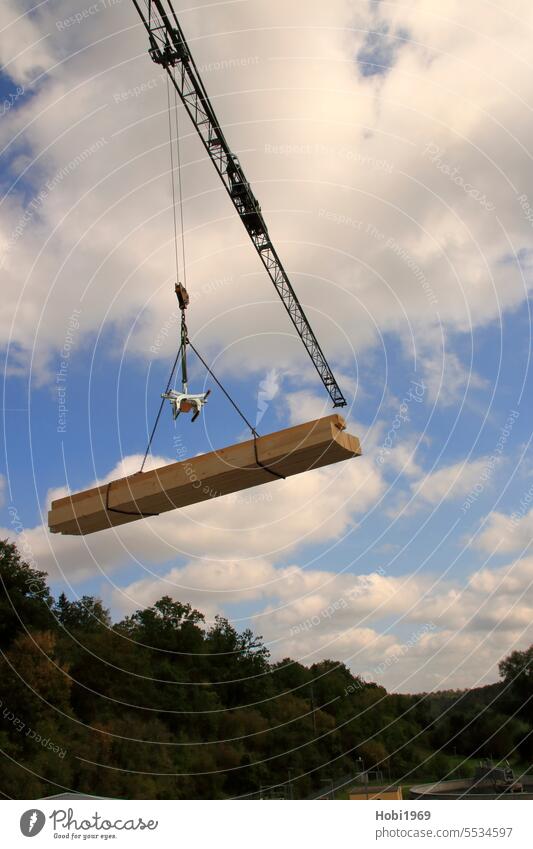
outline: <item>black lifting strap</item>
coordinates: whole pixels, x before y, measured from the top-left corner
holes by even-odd
[[[285,476],[266,466],[259,460],[257,442],[258,444],[258,435],[255,429],[252,430],[253,435],[254,447],[255,459],[256,463],[259,467],[263,469],[271,475],[278,479],[286,480],[286,476]]]
[[[106,501],[105,508],[106,512],[120,514],[118,515],[134,516],[140,518],[145,518],[156,517],[160,515],[159,513],[144,513],[140,511],[134,512],[125,511],[110,507],[109,502],[109,498],[110,490],[112,483],[111,481],[106,488]]]
[[[182,332],[181,343],[171,373],[166,390],[168,394],[181,354],[184,379],[186,379],[186,347],[189,346],[226,397],[241,418],[250,430],[253,436],[255,460],[257,466],[276,479],[286,480],[285,476],[270,468],[259,460],[257,441],[261,437],[233,399],[188,337],[185,321],[184,307],[181,307],[183,316],[182,323]],[[140,471],[143,472],[161,415],[164,403],[163,399],[151,434]],[[133,515],[141,517],[156,516],[160,514],[129,513],[124,511],[116,510],[108,506],[109,492],[109,484],[106,496],[106,510],[124,515]],[[179,298],[178,289],[178,285],[176,291]]]

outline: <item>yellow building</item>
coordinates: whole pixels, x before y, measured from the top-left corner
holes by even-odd
[[[402,800],[402,786],[393,786],[389,785],[377,786],[371,786],[368,785],[360,787],[352,788],[349,792],[349,800]]]

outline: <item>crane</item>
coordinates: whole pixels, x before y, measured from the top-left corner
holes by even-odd
[[[153,61],[164,68],[195,128],[215,168],[245,227],[256,250],[282,301],[336,409],[344,407],[347,403],[319,344],[268,233],[268,229],[259,204],[245,175],[238,158],[232,152],[221,128],[173,7],[171,0],[132,0],[149,36],[149,53]]]

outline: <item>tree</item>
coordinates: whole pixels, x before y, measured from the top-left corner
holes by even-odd
[[[509,656],[499,663],[499,671],[515,702],[521,709],[524,714],[530,717],[533,711],[531,703],[533,696],[533,644],[528,649],[521,651],[513,651]]]
[[[241,632],[221,615],[207,628],[201,612],[167,596],[114,625],[100,599],[88,595],[71,601],[62,593],[54,603],[47,586],[45,574],[23,561],[15,546],[4,541],[0,546],[0,741],[3,757],[0,791],[13,798],[35,798],[68,789],[120,798],[224,798],[256,794],[261,786],[287,785],[290,774],[294,794],[303,798],[324,789],[324,781],[353,775],[355,759],[362,756],[366,768],[379,767],[399,779],[408,775],[420,781],[445,777],[456,764],[456,755],[530,760],[533,750],[531,698],[533,648],[512,654],[499,665],[503,681],[472,690],[414,695],[388,694],[384,688],[356,677],[345,664],[326,659],[309,667],[288,658],[272,664],[262,638],[248,629]],[[520,720],[512,716],[521,707]]]
[[[204,621],[204,615],[190,605],[175,601],[170,596],[164,596],[151,607],[143,610],[138,610],[118,624],[117,630],[146,645],[155,649],[172,650],[186,652],[199,647],[203,639],[203,632],[201,626]]]
[[[97,631],[103,627],[107,628],[111,627],[111,619],[108,610],[104,608],[100,600],[91,596],[84,595],[78,600],[71,602],[62,592],[52,610],[57,620],[67,632],[80,631]]]
[[[295,691],[297,695],[305,696],[309,691],[308,685],[312,677],[309,670],[306,667],[290,658],[285,658],[281,661],[274,664],[271,668],[272,677],[277,691],[281,692],[288,691],[290,692]]]
[[[35,569],[22,559],[15,544],[4,540],[0,542],[0,648],[7,648],[19,634],[27,629],[42,630],[51,629],[53,620],[50,611],[53,601],[46,583],[46,573]]]
[[[70,705],[70,691],[71,683],[68,670],[61,666],[56,650],[57,636],[52,632],[34,632],[30,634],[20,634],[0,659],[0,702],[2,706],[2,729],[8,737],[7,753],[10,757],[3,764],[2,792],[20,799],[32,794],[38,797],[52,791],[48,784],[68,785],[73,755],[70,744],[72,725]]]
[[[227,704],[233,707],[243,705],[265,697],[270,687],[269,665],[268,661],[269,653],[262,641],[262,637],[254,635],[250,628],[240,633],[233,627],[225,617],[217,616],[214,624],[208,631],[206,637],[206,649],[210,656],[208,673],[212,681],[227,682],[221,691]]]

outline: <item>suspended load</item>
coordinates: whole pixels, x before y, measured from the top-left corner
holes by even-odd
[[[53,501],[48,516],[50,532],[68,535],[85,535],[201,502],[353,458],[361,454],[359,440],[346,432],[344,419],[338,413],[327,417],[245,442],[146,472],[142,472],[98,487]]]

